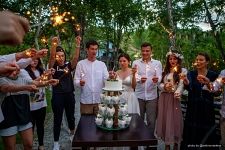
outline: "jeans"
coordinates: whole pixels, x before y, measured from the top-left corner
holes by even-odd
[[[146,115],[147,125],[150,129],[150,131],[153,135],[154,134],[155,126],[156,119],[157,115],[157,98],[153,100],[146,100],[138,99],[139,103],[140,111],[140,115],[143,120],[145,120],[145,113]]]

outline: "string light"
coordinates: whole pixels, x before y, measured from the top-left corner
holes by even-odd
[[[28,15],[31,15],[31,12],[29,10],[25,13]]]

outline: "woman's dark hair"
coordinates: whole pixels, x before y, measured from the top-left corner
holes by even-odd
[[[121,53],[118,58],[118,62],[122,56],[123,57],[126,58],[130,63],[131,60],[129,55],[125,53]]]
[[[176,55],[172,55],[175,56],[178,61],[177,64],[177,70],[178,71],[174,72],[173,77],[175,83],[179,82],[179,75],[182,71],[182,67],[181,66],[182,60],[178,57]],[[164,80],[164,78],[169,72],[170,74],[171,66],[169,62],[169,59],[171,55],[168,55],[166,60],[166,64],[164,70],[162,74],[162,80],[161,82],[165,81]],[[173,51],[175,52],[171,52],[174,53],[178,53],[177,51]]]
[[[206,61],[210,62],[210,58],[208,54],[204,52],[199,52],[197,55],[197,56],[200,55],[205,57]]]
[[[57,46],[56,48],[56,52],[63,52],[65,57],[65,60],[64,60],[66,63],[66,55],[65,51],[61,46]],[[58,65],[56,60],[54,65]]]
[[[37,78],[31,68],[31,64],[29,65],[25,68],[25,69],[33,80],[35,80]],[[38,60],[38,65],[37,63],[36,69],[39,71],[40,75],[43,74],[44,71],[42,63],[40,59],[41,58],[36,59]]]

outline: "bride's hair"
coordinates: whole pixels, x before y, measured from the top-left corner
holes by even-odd
[[[129,63],[131,60],[129,55],[125,53],[121,53],[118,58],[118,62],[122,56],[123,57],[127,59]]]

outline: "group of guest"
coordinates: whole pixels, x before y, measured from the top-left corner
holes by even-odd
[[[138,113],[144,121],[146,119],[150,132],[160,139],[164,141],[166,145],[165,149],[170,149],[170,145],[174,145],[174,149],[178,149],[181,142],[182,142],[183,149],[187,149],[188,145],[205,143],[209,145],[216,143],[213,134],[207,135],[210,130],[215,126],[215,117],[213,103],[214,96],[219,89],[224,86],[225,79],[223,70],[220,75],[221,81],[218,81],[218,74],[208,69],[209,57],[206,53],[199,53],[196,58],[195,67],[194,71],[188,71],[182,67],[182,62],[183,56],[177,52],[170,51],[166,55],[166,63],[163,70],[161,62],[152,58],[153,47],[148,43],[141,44],[141,52],[142,58],[134,61],[131,68],[129,65],[132,62],[128,54],[121,54],[118,58],[119,68],[116,72],[107,70],[105,63],[95,59],[99,46],[97,42],[93,40],[86,42],[87,58],[78,62],[80,50],[80,36],[75,38],[76,48],[72,59],[67,63],[65,50],[59,45],[59,39],[56,37],[52,38],[49,63],[49,70],[44,71],[40,58],[44,57],[47,53],[45,49],[37,51],[31,48],[25,51],[0,57],[0,73],[4,76],[0,78],[0,136],[2,137],[5,149],[15,149],[17,131],[19,132],[22,138],[24,149],[32,149],[33,135],[34,128],[36,125],[40,150],[44,149],[43,137],[44,135],[44,123],[47,103],[43,86],[52,85],[52,108],[54,116],[53,130],[54,136],[54,143],[53,150],[60,150],[59,141],[63,112],[65,110],[71,137],[72,139],[75,132],[75,124],[74,111],[75,107],[74,90],[74,85],[81,89],[80,104],[80,114],[96,114],[100,100],[100,95],[104,86],[104,81],[110,78],[116,78],[122,81],[124,89],[121,98],[128,102],[128,113]],[[29,25],[20,20],[10,12],[4,12],[4,14],[0,13],[0,17],[13,16],[13,19],[20,23],[19,27],[23,28],[20,33],[21,38],[16,40],[12,37],[15,40],[4,39],[0,39],[1,44],[19,44],[24,35],[27,31]],[[181,109],[180,100],[184,89],[188,90],[188,98],[186,115],[184,123]],[[224,146],[225,140],[225,121],[224,105],[222,105],[221,113],[222,117],[221,122],[221,128],[222,146]],[[73,80],[72,73],[75,70],[75,75]],[[47,75],[47,80],[42,79]],[[0,26],[0,34],[2,29]]]
[[[199,53],[195,60],[195,68],[192,72],[182,67],[183,56],[175,51],[169,51],[166,55],[166,63],[164,69],[162,69],[162,65],[160,61],[156,60],[151,57],[153,48],[150,43],[143,43],[141,46],[141,52],[142,58],[134,61],[131,68],[129,65],[131,61],[129,55],[125,54],[121,54],[118,58],[119,66],[120,69],[116,72],[112,71],[107,72],[105,64],[97,60],[96,59],[98,44],[94,42],[91,46],[87,44],[87,59],[79,61],[75,73],[75,84],[81,88],[81,114],[95,114],[98,109],[98,103],[100,103],[100,94],[104,85],[104,81],[108,78],[117,78],[118,80],[122,80],[124,91],[121,98],[127,100],[129,113],[138,113],[144,120],[146,119],[150,132],[160,139],[164,141],[167,149],[169,149],[172,144],[174,149],[179,149],[180,142],[182,142],[182,148],[187,149],[191,145],[196,145],[205,144],[212,145],[218,143],[215,139],[214,132],[209,134],[215,125],[215,117],[213,101],[214,100],[214,96],[219,89],[214,86],[217,78],[218,78],[218,74],[208,69],[208,65],[210,61],[209,56],[205,53]],[[188,92],[188,100],[185,121],[184,121],[182,113],[180,99],[185,88]],[[223,86],[223,81],[217,86]],[[224,130],[221,125],[221,131],[224,132]]]

